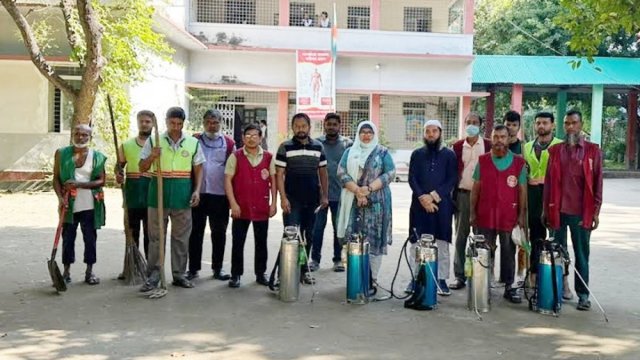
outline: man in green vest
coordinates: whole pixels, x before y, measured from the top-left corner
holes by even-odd
[[[125,189],[125,205],[128,210],[128,221],[131,232],[137,247],[139,247],[140,229],[142,224],[143,236],[143,244],[145,256],[148,260],[148,247],[149,239],[148,234],[147,211],[147,198],[150,179],[149,174],[140,172],[139,166],[140,154],[142,149],[152,132],[155,114],[148,110],[143,110],[137,113],[138,135],[129,139],[122,144],[119,149],[119,158],[122,162],[116,165],[116,180],[118,184],[124,183]],[[126,181],[124,172],[126,169]]]
[[[523,154],[529,168],[528,187],[528,214],[529,236],[532,246],[530,257],[531,283],[535,284],[536,278],[537,266],[539,259],[541,242],[547,238],[547,230],[541,219],[542,213],[544,186],[544,181],[549,157],[548,148],[563,141],[553,136],[555,127],[553,114],[548,112],[539,112],[535,117],[535,130],[537,135],[536,139],[525,144]]]
[[[202,180],[202,168],[205,158],[196,138],[189,136],[182,131],[186,116],[184,110],[179,107],[171,107],[166,113],[166,123],[167,131],[160,135],[160,144],[155,144],[152,138],[148,139],[141,152],[139,166],[141,172],[150,171],[151,180],[148,195],[149,249],[148,271],[149,275],[146,283],[142,286],[141,291],[146,292],[158,287],[160,278],[159,271],[161,266],[159,256],[159,230],[157,186],[157,171],[155,161],[160,158],[161,172],[163,180],[163,202],[164,214],[163,225],[166,231],[168,220],[171,219],[171,266],[174,286],[192,288],[193,284],[184,276],[187,262],[189,239],[192,228],[192,215],[191,208],[197,206],[200,201],[200,191]]]
[[[81,124],[75,127],[73,131],[72,145],[58,149],[55,154],[54,167],[53,186],[59,201],[59,211],[66,207],[66,214],[64,220],[62,233],[63,243],[63,253],[62,257],[64,268],[63,277],[66,283],[71,283],[70,267],[75,261],[75,242],[78,224],[80,225],[85,246],[84,261],[86,263],[85,282],[90,285],[98,285],[100,280],[93,272],[93,266],[96,262],[96,252],[97,230],[105,224],[104,194],[102,188],[105,182],[105,169],[106,155],[89,148],[93,129],[87,125]]]

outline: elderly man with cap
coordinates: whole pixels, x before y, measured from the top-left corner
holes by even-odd
[[[442,126],[439,120],[430,120],[425,123],[424,130],[424,146],[414,151],[411,156],[409,171],[409,184],[413,192],[410,210],[410,219],[412,250],[414,250],[416,241],[415,234],[432,234],[437,241],[438,253],[438,270],[439,294],[446,296],[451,295],[446,282],[449,276],[450,261],[449,248],[452,237],[452,222],[454,210],[452,194],[458,180],[456,156],[453,151],[445,147],[442,140]],[[408,287],[407,292],[412,291],[413,283]]]

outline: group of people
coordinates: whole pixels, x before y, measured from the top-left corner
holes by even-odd
[[[279,194],[284,226],[298,226],[310,260],[301,266],[301,282],[312,285],[315,281],[311,273],[319,269],[325,228],[330,210],[333,227],[333,271],[342,272],[341,245],[352,234],[359,233],[369,241],[371,278],[377,281],[382,259],[392,241],[392,198],[389,184],[395,179],[395,166],[388,149],[380,144],[377,126],[371,121],[359,122],[354,141],[340,134],[341,117],[333,112],[324,118],[324,135],[314,139],[310,137],[311,119],[304,113],[295,114],[291,120],[292,138],[283,142],[274,155],[261,146],[264,134],[261,126],[250,124],[243,129],[243,147],[237,148],[233,139],[222,133],[221,115],[216,109],[204,113],[203,131],[192,136],[182,131],[186,114],[182,108],[172,107],[166,113],[166,129],[157,145],[151,134],[156,115],[147,110],[137,113],[139,135],[126,141],[118,150],[123,160],[116,168],[116,180],[124,185],[130,226],[137,245],[141,236],[148,263],[148,279],[140,291],[148,291],[160,286],[159,229],[171,220],[171,268],[174,286],[191,288],[201,269],[203,240],[207,219],[211,230],[213,279],[226,281],[231,288],[239,288],[244,272],[244,247],[249,225],[253,225],[255,244],[254,273],[257,284],[268,285],[266,275],[269,219],[276,214]],[[450,295],[450,289],[463,289],[466,284],[464,269],[466,240],[471,231],[485,236],[492,248],[492,271],[496,247],[500,246],[500,281],[505,283],[504,297],[515,304],[522,300],[515,285],[517,247],[510,238],[514,228],[527,229],[534,249],[531,253],[531,270],[534,274],[540,244],[549,231],[566,248],[567,226],[571,231],[577,270],[588,283],[589,236],[598,225],[598,216],[602,200],[602,159],[598,146],[583,139],[581,113],[572,109],[564,118],[565,141],[553,137],[555,116],[544,111],[535,116],[536,139],[524,144],[519,139],[520,115],[513,111],[506,113],[503,124],[493,127],[490,140],[481,137],[483,118],[475,113],[468,114],[465,121],[466,136],[448,148],[443,140],[443,126],[439,120],[428,120],[424,126],[424,145],[413,152],[410,160],[409,183],[412,193],[410,212],[410,241],[415,245],[419,234],[432,234],[437,241],[439,261],[439,295]],[[91,269],[96,260],[96,232],[104,223],[105,155],[89,148],[91,127],[80,125],[74,129],[72,145],[58,150],[55,155],[54,186],[62,210],[67,209],[63,230],[64,279],[70,282],[70,266],[74,261],[74,243],[79,223],[85,243],[86,282],[93,285],[100,282]],[[232,220],[231,274],[224,271],[223,264],[229,216]],[[590,309],[589,290],[577,280],[578,310]],[[454,242],[454,282],[448,283],[450,262],[449,245]],[[164,219],[158,219],[158,198],[163,200]],[[163,179],[163,193],[158,197],[158,175]],[[527,261],[519,256],[518,265],[522,270]],[[564,299],[574,296],[566,285]],[[455,216],[455,236],[453,241],[453,220]]]

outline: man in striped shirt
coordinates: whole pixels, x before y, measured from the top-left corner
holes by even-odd
[[[328,185],[327,162],[322,144],[318,141],[310,138],[310,117],[304,113],[298,113],[292,117],[292,129],[295,137],[282,143],[277,151],[276,160],[277,184],[281,199],[281,206],[283,213],[283,221],[285,226],[299,225],[302,236],[306,242],[306,252],[310,254],[312,236],[316,211],[328,207]],[[315,281],[307,271],[306,262],[301,268],[303,284],[311,284]]]

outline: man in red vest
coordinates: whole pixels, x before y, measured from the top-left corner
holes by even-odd
[[[252,222],[255,241],[254,271],[257,283],[266,286],[268,282],[265,276],[268,255],[267,250],[268,220],[276,214],[276,204],[277,196],[275,158],[260,146],[262,139],[262,132],[259,126],[251,124],[243,130],[244,138],[244,147],[234,152],[228,159],[225,170],[225,191],[229,201],[233,220],[232,227],[232,266],[229,287],[236,288],[240,287],[240,278],[243,274],[243,260],[244,246],[249,226]]]
[[[471,210],[470,223],[477,228],[477,232],[485,236],[492,249],[492,263],[490,267],[492,271],[495,256],[496,238],[500,238],[501,255],[500,260],[500,277],[505,283],[504,298],[514,303],[520,303],[522,300],[516,288],[512,288],[515,272],[515,256],[516,246],[511,240],[511,232],[517,224],[524,228],[526,209],[527,173],[524,159],[520,156],[515,156],[509,149],[509,131],[505,125],[496,125],[492,133],[492,147],[491,152],[480,156],[473,176],[474,182],[471,194]]]
[[[590,307],[588,284],[589,278],[589,245],[591,231],[597,229],[599,222],[599,214],[602,201],[603,176],[602,171],[602,154],[597,144],[586,141],[581,135],[582,127],[582,117],[580,112],[576,110],[570,110],[564,118],[565,142],[549,147],[549,161],[545,181],[543,209],[546,225],[554,231],[555,240],[566,249],[567,243],[567,226],[570,230],[575,256],[576,271],[584,278],[584,284],[576,274],[575,283],[575,289],[578,296],[577,310],[588,311]]]

